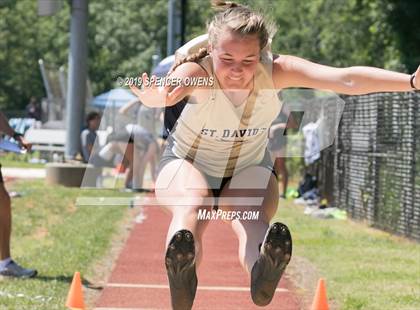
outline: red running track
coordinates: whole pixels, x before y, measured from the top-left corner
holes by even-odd
[[[170,295],[164,262],[165,242],[166,234],[171,216],[158,207],[145,207],[144,212],[147,218],[141,223],[135,225],[120,255],[104,289],[96,304],[97,310],[124,309],[171,309],[170,302]],[[202,263],[198,272],[198,287],[193,309],[275,309],[294,310],[302,308],[299,300],[293,292],[293,287],[286,274],[282,279],[271,304],[263,308],[255,306],[251,300],[248,277],[239,264],[237,253],[238,242],[231,228],[227,223],[217,220],[210,223],[205,233],[203,242],[204,252]]]

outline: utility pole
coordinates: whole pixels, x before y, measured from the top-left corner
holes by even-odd
[[[70,45],[68,63],[67,96],[65,93],[66,103],[66,134],[65,159],[74,159],[80,148],[80,134],[82,127],[82,122],[86,98],[87,64],[87,31],[88,9],[88,0],[69,0],[71,12],[70,39]],[[62,1],[56,0],[38,0],[38,16],[51,16],[57,13],[62,7]],[[41,71],[45,80],[45,74],[43,64],[44,63],[40,62]],[[48,88],[48,82],[44,82],[45,86],[46,84],[48,99],[51,93]],[[65,89],[64,85],[60,85],[62,89]],[[60,83],[62,82],[60,77]]]
[[[88,10],[88,0],[71,0],[70,49],[68,63],[68,93],[66,97],[66,136],[65,157],[67,160],[74,159],[80,148],[80,134],[82,126],[82,120],[84,113],[84,109],[86,97],[87,65],[87,32]]]
[[[187,6],[187,0],[168,0],[168,20],[167,29],[168,27],[167,36],[167,56],[174,54],[176,50],[185,42],[185,14]]]

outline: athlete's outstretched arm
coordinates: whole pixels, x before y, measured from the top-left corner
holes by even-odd
[[[142,103],[149,107],[153,107],[155,108],[169,106],[173,106],[187,96],[191,95],[195,88],[192,86],[185,87],[182,83],[185,78],[200,77],[208,77],[207,73],[201,66],[196,63],[189,62],[179,65],[166,79],[169,81],[180,81],[180,83],[176,83],[163,87],[159,87],[152,81],[157,78],[153,76],[149,79],[147,73],[142,74],[143,87],[140,89],[134,85],[130,86],[131,91],[137,96]],[[153,82],[151,83],[147,83],[148,80]]]
[[[273,74],[273,80],[276,88],[301,87],[319,89],[331,90],[338,93],[353,95],[357,95],[378,92],[390,92],[394,91],[399,92],[409,91],[413,90],[410,84],[411,75],[372,67],[355,66],[346,68],[338,68],[317,64],[298,57],[286,55],[281,55],[274,59]],[[416,72],[413,82],[416,89],[420,89],[420,65]]]

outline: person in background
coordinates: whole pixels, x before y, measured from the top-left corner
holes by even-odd
[[[273,122],[269,130],[269,136],[268,149],[270,152],[272,160],[274,164],[274,169],[277,175],[281,177],[282,190],[279,198],[286,198],[286,194],[288,183],[288,172],[286,164],[287,144],[287,129],[292,128],[296,130],[297,126],[296,122],[292,116],[284,106],[283,108],[276,118]]]
[[[130,113],[136,113],[136,118],[137,125],[139,125],[145,129],[151,134],[152,134],[155,139],[157,135],[156,131],[162,109],[157,109],[148,107],[144,105],[137,99],[136,99],[129,102],[120,108],[118,112],[123,115],[126,115]]]
[[[25,117],[28,118],[32,118],[38,120],[36,121],[40,121],[41,119],[41,108],[39,103],[37,102],[36,97],[32,96],[30,99],[30,101],[26,107],[25,110],[26,114]]]
[[[1,172],[1,164],[0,166],[0,276],[18,278],[31,278],[37,276],[37,270],[24,268],[16,263],[11,257],[10,248],[10,243],[12,226],[11,203],[10,197],[4,185],[4,181]],[[0,111],[0,132],[11,137],[18,142],[20,146],[29,150],[31,146],[23,137],[22,135],[14,131],[10,126],[5,116]]]
[[[95,149],[95,143],[97,136],[97,131],[99,128],[101,115],[97,112],[90,112],[86,117],[86,122],[87,128],[82,131],[81,136],[81,148],[83,160],[86,164],[92,155],[92,158],[97,154],[99,150]]]
[[[156,147],[154,143],[154,139],[148,131],[135,128],[135,129],[126,128],[120,132],[113,133],[108,136],[106,145],[101,149],[99,143],[95,142],[97,138],[97,130],[99,129],[101,116],[96,112],[90,112],[86,118],[87,128],[81,132],[81,137],[82,155],[85,163],[90,163],[96,167],[114,167],[113,159],[116,154],[123,154],[123,162],[127,169],[125,177],[125,189],[138,190],[142,188],[144,170],[146,161],[157,160],[153,155],[156,151]],[[152,177],[156,177],[154,173]]]
[[[157,163],[160,157],[160,152],[161,148],[157,139],[156,128],[163,111],[163,109],[158,109],[150,108],[144,105],[137,99],[127,103],[119,109],[119,114],[126,115],[130,112],[134,113],[134,108],[137,116],[136,124],[127,124],[125,127],[126,132],[122,133],[119,133],[119,139],[127,139],[127,135],[141,153],[141,157],[138,157],[138,163],[136,173],[138,173],[138,179],[133,179],[133,189],[140,189],[143,185],[144,173],[147,165],[150,164],[150,171],[153,184],[156,180],[157,172]]]

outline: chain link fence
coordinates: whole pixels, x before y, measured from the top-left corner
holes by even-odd
[[[372,226],[394,233],[400,234],[420,241],[420,97],[420,93],[409,93],[382,93],[359,96],[347,96],[343,97],[346,103],[334,144],[322,152],[321,157],[309,170],[315,173],[319,180],[321,192],[330,201],[332,206],[347,210],[352,218],[365,221]]]

